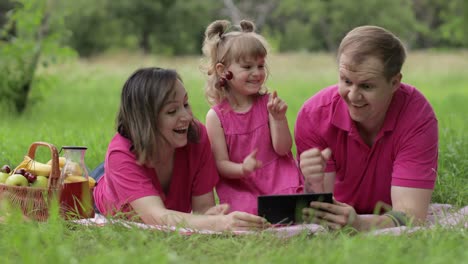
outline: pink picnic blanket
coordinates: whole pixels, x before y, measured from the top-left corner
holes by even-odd
[[[316,224],[303,224],[277,227],[273,227],[259,231],[244,231],[218,232],[207,230],[199,230],[169,226],[161,226],[147,225],[142,223],[109,219],[97,213],[94,218],[76,220],[73,222],[80,224],[94,226],[102,226],[110,224],[120,224],[130,228],[135,227],[144,229],[155,230],[166,232],[177,232],[182,235],[203,234],[215,235],[228,234],[241,235],[258,234],[261,232],[267,232],[275,234],[279,237],[286,238],[301,234],[305,232],[310,235],[322,234],[329,231],[325,228]],[[381,229],[370,231],[369,234],[374,235],[390,234],[395,235],[408,234],[416,231],[434,228],[438,226],[440,227],[449,228],[455,227],[468,228],[468,205],[458,210],[453,209],[453,206],[448,204],[431,204],[428,212],[427,223],[425,226],[421,226],[409,227],[405,226]]]

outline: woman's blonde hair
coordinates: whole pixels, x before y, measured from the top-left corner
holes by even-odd
[[[221,63],[227,67],[234,62],[239,62],[251,58],[256,58],[261,57],[265,58],[268,52],[268,45],[266,40],[260,35],[255,32],[255,26],[253,22],[245,20],[240,21],[240,27],[237,31],[232,27],[230,22],[226,20],[218,20],[211,23],[207,28],[205,32],[205,37],[202,49],[205,59],[201,67],[202,71],[207,75],[207,82],[205,88],[205,94],[209,103],[213,105],[221,102],[226,96],[229,91],[229,87],[220,87],[216,85],[220,77],[216,70],[216,64]],[[263,94],[267,92],[265,85],[258,93]]]

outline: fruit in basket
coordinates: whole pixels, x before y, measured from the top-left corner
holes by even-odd
[[[40,162],[38,162],[32,159],[28,156],[25,156],[23,161],[16,167],[15,171],[19,169],[23,168],[37,176],[44,176],[48,177],[49,176],[52,169],[51,166]]]
[[[6,180],[9,176],[9,174],[4,172],[0,172],[0,183],[5,183]]]
[[[29,183],[33,183],[37,180],[37,176],[33,174],[30,172],[25,172],[24,175],[27,179]]]
[[[65,157],[59,157],[59,168],[63,168],[64,164],[65,166],[66,159]],[[49,165],[52,165],[52,159],[51,159],[45,164]]]
[[[22,168],[18,169],[17,168],[14,172],[14,174],[20,174],[24,176],[26,172],[26,169]]]
[[[3,165],[0,171],[1,172],[9,174],[11,171],[11,169],[9,165]]]
[[[37,178],[31,185],[32,187],[41,188],[47,188],[48,184],[48,178],[44,176],[37,176]]]
[[[19,174],[13,174],[6,179],[5,183],[6,185],[19,186],[28,186],[28,180],[23,175]]]

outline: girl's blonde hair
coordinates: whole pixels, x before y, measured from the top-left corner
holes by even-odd
[[[216,84],[221,76],[219,76],[216,70],[217,63],[222,63],[227,67],[234,62],[240,62],[247,59],[261,57],[265,58],[268,52],[268,45],[266,40],[260,35],[255,32],[255,26],[253,22],[245,20],[240,21],[240,27],[237,31],[233,29],[230,22],[226,20],[216,20],[209,25],[205,32],[205,37],[202,49],[203,53],[206,57],[204,63],[201,67],[202,71],[207,74],[207,82],[205,88],[205,95],[209,103],[212,105],[219,103],[224,99],[229,91],[229,87],[217,87]],[[258,94],[263,94],[267,92],[267,89],[264,85]]]

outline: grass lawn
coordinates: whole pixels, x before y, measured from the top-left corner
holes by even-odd
[[[288,239],[281,239],[268,234],[253,236],[186,236],[113,226],[94,228],[73,225],[55,218],[45,223],[25,223],[14,217],[7,220],[7,224],[0,224],[0,251],[3,263],[188,263],[212,262],[216,261],[232,263],[407,263],[458,263],[468,258],[467,229],[434,229],[403,236],[368,236],[364,234],[350,235],[346,231],[311,237],[303,235]],[[203,95],[204,79],[198,67],[199,57],[167,58],[122,54],[115,55],[77,61],[40,69],[26,112],[22,115],[11,114],[4,105],[0,114],[0,165],[9,164],[14,167],[22,160],[32,142],[43,141],[52,143],[59,148],[66,145],[83,145],[88,147],[85,160],[88,166],[92,169],[102,161],[109,141],[115,132],[115,117],[118,107],[121,88],[129,75],[140,66],[157,66],[177,69],[184,80],[195,115],[203,122],[209,107]],[[403,70],[403,81],[417,86],[433,105],[439,121],[440,145],[438,178],[433,197],[434,203],[449,203],[459,207],[468,205],[468,124],[468,51],[438,52],[416,52],[411,52]],[[334,57],[329,54],[282,54],[269,57],[269,88],[276,91],[288,104],[288,120],[292,131],[297,113],[303,102],[323,87],[333,84],[337,81],[337,71]],[[50,158],[48,150],[39,148],[37,154],[37,160],[45,162]]]

